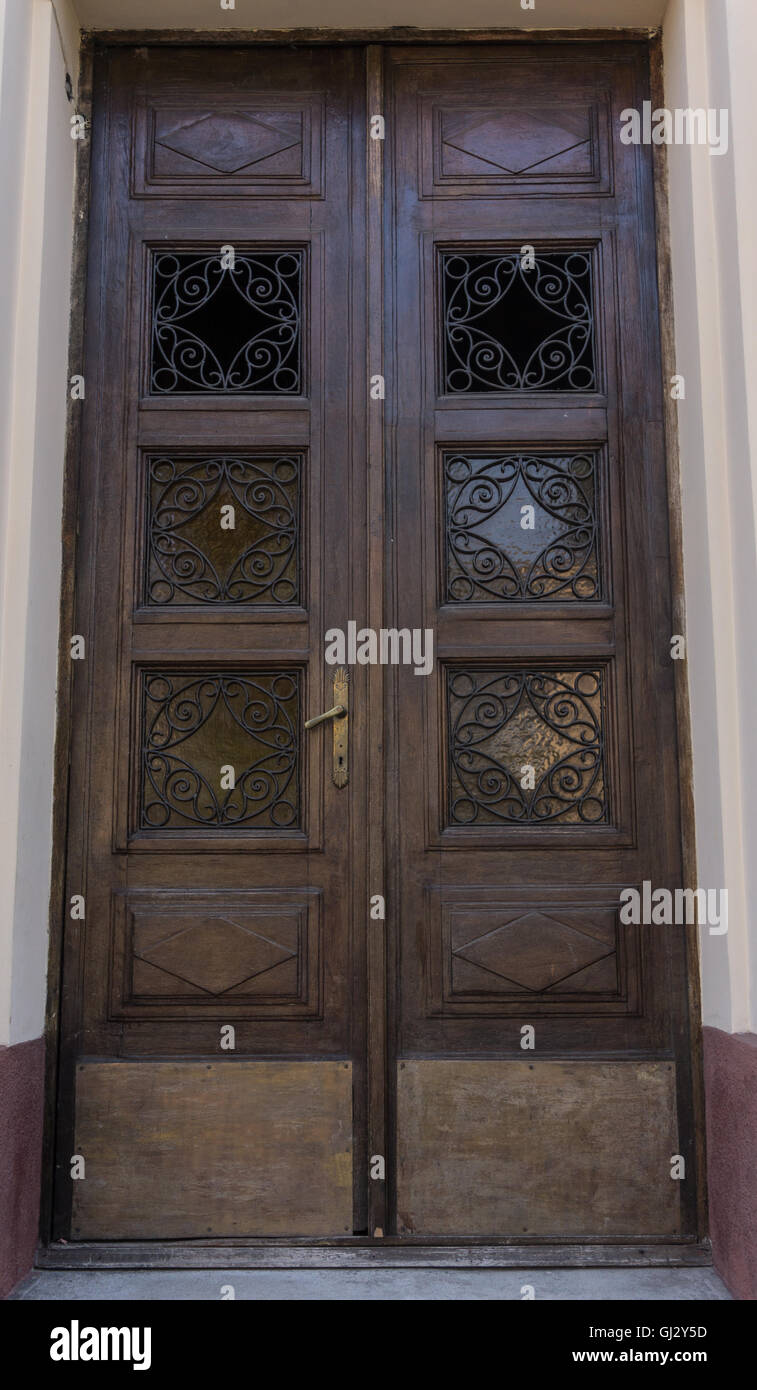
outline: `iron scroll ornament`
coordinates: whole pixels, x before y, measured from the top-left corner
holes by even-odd
[[[533,269],[521,252],[491,253],[450,251],[442,253],[443,351],[443,393],[556,390],[586,392],[596,390],[592,254],[588,251],[553,251],[535,254]]]
[[[223,604],[296,604],[299,600],[299,542],[301,459],[297,456],[178,459],[163,455],[148,459],[146,592],[151,605]],[[220,530],[220,502],[227,501],[235,510],[234,530]]]
[[[565,456],[506,454],[482,457],[460,453],[444,453],[444,481],[447,602],[483,601],[594,600],[602,597],[599,566],[598,479],[596,454],[590,452]],[[530,506],[533,525],[524,527],[524,506]]]
[[[222,256],[170,251],[153,253],[152,294],[152,336],[150,388],[153,393],[250,393],[299,394],[302,389],[302,353],[301,330],[304,253],[298,248],[236,253],[232,264],[226,265]]]
[[[600,670],[559,671],[471,669],[449,668],[447,674],[449,755],[449,821],[452,826],[561,823],[597,825],[609,823],[604,760],[604,673]]]
[[[229,673],[148,672],[143,675],[141,829],[232,828],[297,829],[300,821],[298,759],[300,690],[299,673],[292,671],[260,671],[251,676]],[[234,769],[233,785],[222,791],[219,774],[225,764]]]

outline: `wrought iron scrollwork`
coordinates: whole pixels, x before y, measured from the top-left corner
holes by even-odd
[[[601,597],[598,551],[598,487],[596,455],[587,453],[566,456],[506,454],[482,457],[458,453],[444,455],[444,475],[447,600],[453,602],[504,600],[591,600]],[[532,514],[522,515],[526,505],[533,509]]]
[[[141,825],[144,829],[177,829],[190,827],[292,829],[299,826],[298,746],[300,693],[298,672],[267,671],[246,677],[236,673],[198,674],[194,672],[146,673],[143,678]],[[233,767],[233,785],[221,788],[222,767]]]
[[[302,359],[301,326],[303,270],[303,250],[236,252],[233,264],[226,265],[220,253],[210,255],[173,251],[153,253],[153,285],[151,387],[153,393],[200,392],[298,394],[302,389]]]
[[[149,604],[172,605],[199,603],[224,604],[293,604],[299,601],[299,560],[298,547],[301,459],[297,456],[279,456],[267,459],[251,457],[214,457],[188,460],[161,456],[149,459],[147,589]],[[234,529],[220,528],[221,503],[234,507]]]
[[[443,391],[451,393],[512,391],[595,391],[596,385],[591,252],[571,250],[536,253],[533,269],[519,251],[500,253],[446,252],[442,254],[443,352]]]
[[[604,694],[602,670],[509,670],[449,668],[448,672],[449,816],[450,825],[543,824],[599,824],[608,822],[603,723]]]

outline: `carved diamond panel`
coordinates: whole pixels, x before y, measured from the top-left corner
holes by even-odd
[[[621,925],[619,913],[620,887],[590,885],[509,887],[429,886],[426,892],[428,971],[428,1000],[431,1016],[512,1017],[547,1016],[552,1013],[591,1016],[614,1015],[637,1016],[642,1002],[641,929]]]
[[[114,895],[111,1017],[139,1016],[198,1017],[220,1007],[230,1018],[279,1016],[316,1017],[320,1009],[320,890],[288,888],[201,891],[188,886],[178,889],[140,890]]]
[[[525,70],[515,82],[512,67],[487,84],[480,71],[462,79],[456,92],[453,83],[446,97],[420,96],[421,154],[421,181],[423,198],[484,197],[488,198],[517,197],[605,196],[612,192],[611,109],[610,93],[595,91],[592,101],[566,89],[560,102],[533,100]]]
[[[596,453],[533,455],[514,453],[478,455],[466,452],[443,453],[446,563],[446,602],[486,601],[593,600],[602,597],[599,557],[599,483]]]
[[[597,825],[609,822],[604,751],[604,671],[600,669],[562,670],[467,668],[451,667],[447,669],[449,826],[560,825]]]
[[[469,110],[442,109],[440,113],[441,171],[446,176],[491,174],[493,170],[521,176],[532,173],[587,174],[592,170],[591,118],[589,108],[514,108],[504,111],[500,108]]]
[[[258,93],[237,90],[234,106],[227,106],[229,91],[217,94],[200,84],[188,82],[183,96],[166,93],[166,103],[147,94],[134,94],[134,156],[132,166],[132,193],[137,197],[189,198],[194,199],[258,196],[264,198],[321,198],[324,190],[323,158],[325,103],[323,92],[305,90]]]
[[[134,935],[135,961],[154,967],[164,977],[171,977],[171,983],[164,979],[165,988],[182,991],[185,986],[216,996],[242,990],[263,973],[274,977],[268,982],[275,990],[278,978],[277,966],[297,960],[299,923],[296,916],[264,916],[236,911],[222,916],[209,915],[198,920],[178,915],[163,923],[147,918],[137,923]],[[154,971],[146,977],[156,983]]]
[[[161,110],[155,115],[155,158],[156,172],[168,173],[176,169],[176,162],[162,156],[161,151],[170,151],[197,165],[205,166],[206,171],[226,175],[239,172],[264,162],[278,174],[302,172],[302,111],[262,110],[253,111],[198,112]],[[284,162],[281,157],[288,153],[290,157]]]
[[[476,926],[476,934],[466,940],[473,924],[459,917],[453,922],[453,941],[462,937],[462,944],[453,945],[453,968],[459,961],[475,966],[482,975],[479,981],[481,989],[492,989],[496,980],[482,978],[488,976],[517,988],[539,993],[561,987],[597,988],[599,979],[605,976],[605,988],[615,986],[614,933],[592,929],[591,915],[581,914],[572,922],[538,911],[499,914],[499,925],[489,927],[482,934],[480,919]],[[592,974],[588,968],[606,962],[610,969]]]

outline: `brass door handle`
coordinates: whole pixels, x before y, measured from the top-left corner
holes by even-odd
[[[335,785],[340,788],[348,784],[348,766],[349,694],[348,671],[343,668],[339,668],[334,672],[333,685],[334,706],[325,712],[306,721],[304,725],[305,729],[310,729],[330,719],[334,721],[333,728],[332,779]]]
[[[304,727],[309,729],[330,718],[335,718],[343,716],[347,713],[345,706],[338,704],[331,709],[306,721]]]

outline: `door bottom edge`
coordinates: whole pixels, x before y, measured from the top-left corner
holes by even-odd
[[[96,1242],[62,1246],[52,1245],[39,1247],[35,1261],[35,1268],[65,1270],[141,1269],[145,1270],[220,1269],[417,1268],[470,1268],[695,1267],[712,1265],[712,1252],[708,1241],[669,1243],[496,1245],[449,1244],[423,1245],[404,1242],[376,1244],[217,1244],[158,1242]]]

